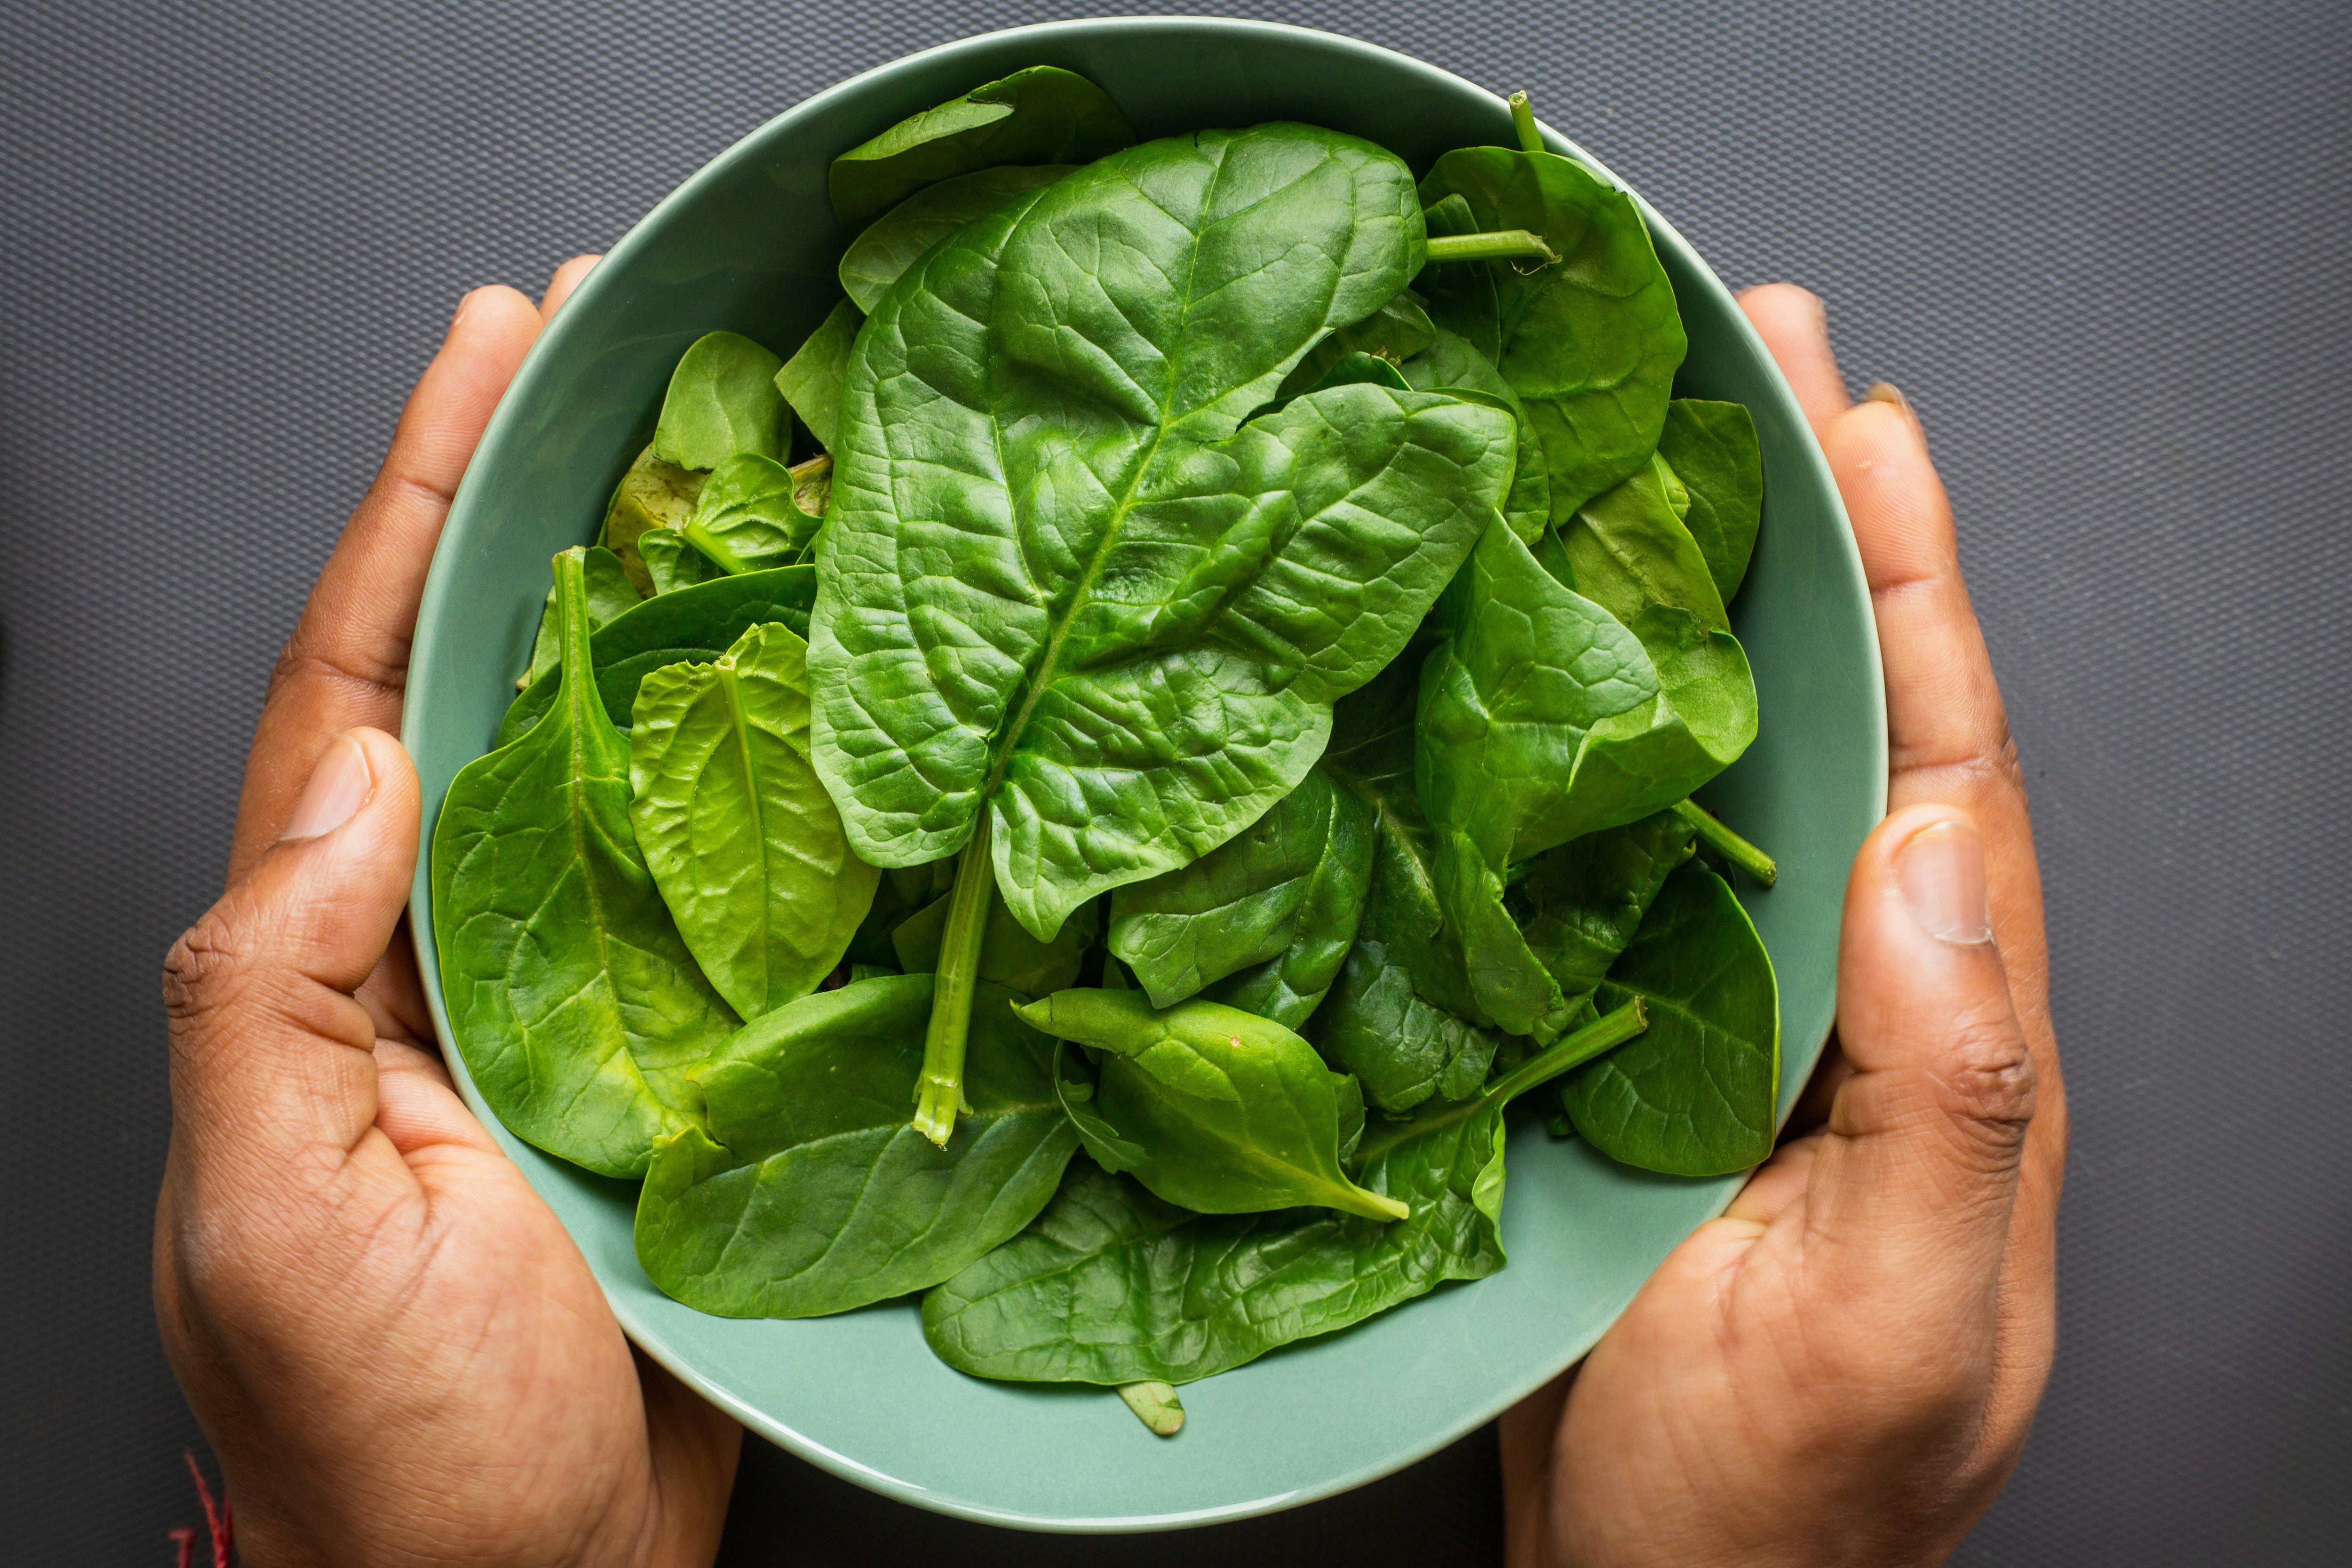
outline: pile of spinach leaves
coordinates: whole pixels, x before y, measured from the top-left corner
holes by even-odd
[[[1761,521],[1761,463],[1745,408],[1672,396],[1685,342],[1673,292],[1632,197],[1542,144],[1519,98],[1520,145],[1450,152],[1423,176],[1361,139],[1289,122],[1138,142],[1119,109],[1082,77],[1039,66],[894,125],[832,166],[844,297],[790,357],[725,330],[688,346],[592,545],[559,554],[541,632],[494,749],[452,783],[431,849],[437,948],[454,1036],[481,1093],[518,1136],[597,1173],[642,1180],[635,1239],[645,1270],[677,1300],[719,1315],[808,1317],[922,1290],[924,1334],[949,1363],[983,1377],[1115,1384],[1156,1431],[1181,1424],[1175,1386],[1499,1267],[1505,1111],[1546,1085],[1553,1128],[1641,1169],[1697,1176],[1744,1170],[1769,1152],[1780,1070],[1772,967],[1724,871],[1770,881],[1772,863],[1688,799],[1753,740],[1756,690],[1727,618]]]

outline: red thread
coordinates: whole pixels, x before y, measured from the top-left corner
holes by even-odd
[[[192,1451],[184,1450],[184,1458],[195,1485],[205,1517],[212,1552],[212,1568],[231,1568],[233,1546],[233,1517],[231,1505],[225,1494],[217,1504]],[[182,1527],[169,1531],[169,1538],[177,1547],[176,1568],[192,1568],[196,1533],[193,1527]]]

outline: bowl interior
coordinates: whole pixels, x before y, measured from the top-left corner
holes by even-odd
[[[499,1129],[449,1049],[457,1085],[575,1236],[634,1340],[754,1431],[848,1479],[917,1505],[991,1521],[1078,1531],[1161,1528],[1271,1511],[1360,1484],[1432,1453],[1537,1387],[1590,1348],[1672,1246],[1727,1204],[1738,1180],[1684,1181],[1632,1172],[1527,1124],[1511,1133],[1503,1273],[1439,1291],[1343,1333],[1294,1346],[1183,1391],[1191,1423],[1175,1440],[1154,1438],[1108,1392],[988,1384],[951,1372],[927,1351],[911,1300],[805,1321],[731,1321],[702,1315],[661,1297],[638,1268],[631,1243],[635,1185],[594,1177],[530,1148]],[[424,780],[426,837],[454,773],[486,750],[530,650],[554,551],[593,539],[609,490],[644,438],[677,355],[699,333],[730,327],[788,353],[839,295],[832,268],[841,245],[824,192],[828,161],[906,115],[1023,66],[1049,62],[1089,75],[1120,102],[1142,136],[1289,118],[1355,132],[1391,148],[1420,170],[1452,146],[1513,141],[1502,100],[1432,67],[1351,39],[1265,24],[1203,18],[1060,23],[972,38],[899,60],[808,100],[751,134],[678,189],[617,245],[540,340],[490,426],[456,500],[431,573],[417,634],[403,735]],[[1759,424],[1767,471],[1766,514],[1752,574],[1733,614],[1759,685],[1763,733],[1747,756],[1707,791],[1708,803],[1780,860],[1779,887],[1740,889],[1779,968],[1784,1017],[1783,1112],[1814,1064],[1831,1022],[1838,915],[1846,866],[1885,806],[1885,748],[1878,654],[1859,562],[1827,468],[1789,391],[1723,286],[1663,219],[1648,214],[1691,338],[1678,391],[1747,403]],[[411,911],[433,1013],[445,1042],[426,866],[421,857]]]

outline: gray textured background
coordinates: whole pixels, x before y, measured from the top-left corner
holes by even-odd
[[[2057,1376],[2019,1477],[1959,1556],[1968,1564],[2324,1563],[2351,1556],[2352,1067],[2347,1067],[2346,681],[2352,324],[2352,7],[2315,5],[1360,4],[1303,2],[1236,10],[1353,33],[1536,102],[1646,194],[1734,285],[1788,277],[1821,290],[1854,381],[1893,378],[1916,401],[1958,504],[1964,553],[2033,784],[2076,1137],[2063,1228],[2064,1322]],[[1003,3],[193,6],[158,3],[0,7],[0,811],[9,867],[0,904],[0,1513],[18,1563],[167,1563],[166,1529],[194,1519],[178,1454],[196,1435],[155,1346],[146,1302],[146,1230],[168,1122],[154,972],[169,940],[216,891],[245,743],[272,657],[460,292],[491,279],[536,288],[567,254],[608,244],[673,184],[758,122],[814,89],[913,47],[1061,12]],[[1399,1479],[1293,1516],[1121,1545],[1002,1535],[898,1509],[763,1448],[748,1456],[729,1562],[798,1563],[1183,1562],[1492,1563],[1500,1531],[1490,1442],[1475,1437]]]

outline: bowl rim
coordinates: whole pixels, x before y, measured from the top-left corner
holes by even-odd
[[[614,243],[535,341],[483,431],[477,451],[502,445],[535,399],[547,364],[608,289],[627,288],[625,262],[648,244],[667,213],[761,155],[760,149],[776,129],[856,98],[876,79],[985,45],[1141,31],[1234,37],[1314,39],[1317,47],[1379,60],[1385,68],[1417,73],[1453,91],[1466,89],[1506,108],[1504,98],[1448,70],[1401,51],[1329,30],[1244,17],[1138,14],[1043,22],[973,34],[892,58],[811,94],[751,129],[675,186]],[[900,1502],[980,1523],[1049,1532],[1110,1533],[1159,1531],[1231,1521],[1285,1510],[1350,1490],[1406,1468],[1483,1426],[1528,1395],[1531,1389],[1508,1388],[1391,1459],[1368,1464],[1277,1496],[1179,1513],[1076,1517],[1024,1513],[937,1494],[825,1447],[709,1381],[597,1274],[598,1284],[625,1336],[652,1360],[751,1431],[832,1474]],[[1548,124],[1538,123],[1548,150],[1577,160],[1633,198],[1659,251],[1671,252],[1685,272],[1719,296],[1736,331],[1768,372],[1769,391],[1799,439],[1799,453],[1840,526],[1836,531],[1856,581],[1866,582],[1850,520],[1819,441],[1779,365],[1726,285],[1667,218],[1591,153]],[[1875,757],[1874,816],[1885,815],[1887,744],[1882,653],[1874,634],[1864,647],[1869,689],[1878,694],[1869,740]],[[437,545],[420,603],[415,647],[421,664],[430,658],[427,630],[441,619],[457,572]],[[498,1122],[460,1063],[436,983],[424,988],[436,1036],[465,1102],[488,1128]],[[420,864],[408,908],[413,931],[430,933],[429,869],[435,818],[420,820]],[[415,755],[421,724],[416,705],[404,707],[400,739]],[[473,474],[470,464],[448,507],[453,519],[465,505]],[[1554,1375],[1587,1355],[1606,1326],[1569,1353]],[[419,951],[420,965],[437,979],[437,963]]]

